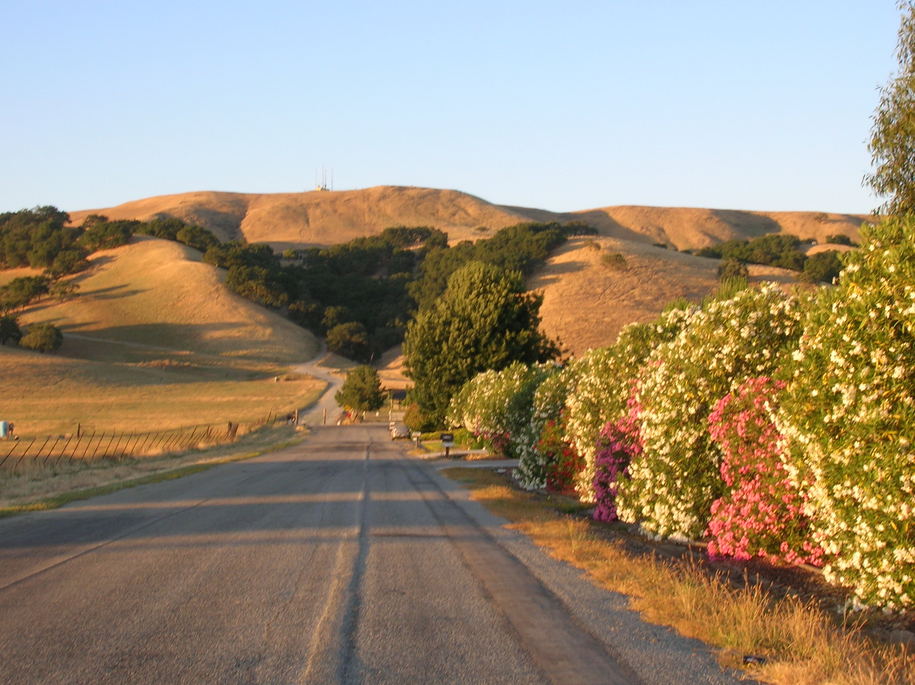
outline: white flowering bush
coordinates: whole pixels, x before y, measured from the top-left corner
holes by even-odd
[[[905,609],[915,606],[915,448],[915,259],[915,216],[862,228],[862,249],[848,254],[838,287],[824,292],[809,314],[800,344],[782,375],[788,382],[776,421],[787,442],[787,469],[800,486],[806,485],[810,513],[827,556],[824,574],[829,581],[851,587],[862,603]]]
[[[584,466],[576,480],[576,490],[583,501],[594,502],[593,483],[595,471],[595,461],[601,430],[607,423],[616,421],[626,414],[631,385],[645,360],[656,346],[672,339],[697,311],[693,307],[668,310],[653,323],[631,324],[623,328],[613,346],[591,350],[571,365],[571,372],[574,377],[574,392],[569,394],[566,409],[566,440],[584,460]]]
[[[500,371],[486,371],[478,374],[464,385],[450,403],[447,419],[452,426],[461,426],[488,443],[495,451],[511,457],[518,456],[517,445],[526,438],[520,434],[530,425],[534,392],[544,379],[556,369],[552,364],[540,364],[528,366],[520,362],[515,362]]]
[[[574,382],[574,375],[569,365],[547,376],[536,389],[533,395],[531,417],[526,427],[517,433],[516,448],[520,459],[518,468],[514,470],[513,474],[521,486],[527,489],[544,489],[547,485],[547,480],[555,456],[554,452],[541,449],[540,442],[547,422],[560,423],[560,416]]]
[[[660,537],[698,539],[708,525],[712,501],[723,494],[724,487],[719,474],[721,452],[707,431],[708,417],[717,401],[737,388],[750,377],[771,375],[778,367],[779,360],[795,346],[800,333],[801,310],[796,299],[786,295],[774,284],[739,291],[732,299],[714,300],[692,316],[675,338],[656,347],[647,360],[636,392],[643,453],[629,464],[628,475],[620,481],[617,494],[617,512],[622,521],[639,522],[646,531]]]

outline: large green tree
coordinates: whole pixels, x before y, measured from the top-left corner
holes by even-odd
[[[382,407],[384,403],[384,397],[379,376],[376,370],[372,366],[365,365],[356,367],[349,371],[341,388],[335,395],[336,401],[342,406],[355,411],[373,411]]]
[[[915,211],[915,5],[912,1],[899,2],[901,17],[896,54],[899,64],[898,74],[882,89],[880,101],[873,117],[873,126],[868,147],[875,170],[864,179],[880,197],[886,198],[880,210],[893,216]]]
[[[422,310],[407,328],[404,346],[407,374],[414,382],[412,397],[426,416],[434,422],[442,422],[451,398],[464,383],[481,371],[503,369],[514,361],[529,363],[545,361],[559,355],[558,347],[539,330],[542,296],[525,292],[521,274],[516,271],[507,271],[494,265],[473,261],[459,269],[450,277],[444,294],[430,306]]]

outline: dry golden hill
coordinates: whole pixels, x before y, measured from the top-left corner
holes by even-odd
[[[596,227],[601,235],[640,242],[663,243],[681,250],[704,247],[724,240],[753,237],[767,233],[783,232],[823,242],[830,234],[843,234],[858,240],[858,229],[866,216],[812,212],[774,212],[634,206],[620,206],[561,213],[540,209],[496,205],[460,191],[396,186],[381,186],[360,190],[262,194],[251,194],[204,191],[147,198],[108,208],[70,212],[74,223],[80,223],[89,213],[101,213],[112,219],[148,219],[158,216],[172,216],[210,228],[223,240],[243,237],[250,242],[267,242],[279,249],[292,246],[334,244],[373,234],[393,225],[428,225],[447,231],[452,241],[483,238],[480,226],[493,230],[525,221],[582,221]]]
[[[654,319],[672,301],[681,297],[697,303],[715,290],[718,284],[717,271],[719,261],[661,248],[645,243],[605,237],[595,239],[579,238],[571,240],[554,253],[545,266],[528,284],[531,289],[541,291],[544,297],[541,309],[542,328],[549,336],[559,340],[570,354],[580,356],[589,349],[613,344],[623,326],[631,322],[645,322]],[[793,272],[773,267],[749,265],[751,281],[769,280],[786,283],[794,282]]]
[[[447,231],[452,239],[473,239],[481,236],[474,229],[482,226],[497,229],[532,219],[522,213],[496,206],[473,196],[456,191],[408,187],[381,186],[362,190],[340,191],[314,191],[299,193],[251,194],[212,192],[197,192],[156,197],[130,202],[110,208],[71,212],[71,219],[78,224],[90,213],[101,213],[112,219],[133,219],[146,220],[159,216],[171,216],[208,227],[224,240],[243,237],[249,242],[267,242],[279,249],[290,246],[335,244],[379,233],[385,228],[398,225],[428,225]]]
[[[816,212],[770,212],[690,208],[677,208],[634,206],[617,206],[576,212],[568,215],[593,226],[603,235],[628,240],[664,244],[681,250],[701,248],[728,240],[751,238],[771,233],[793,234],[802,239],[814,239],[819,242],[826,242],[827,236],[838,234],[846,235],[858,242],[860,225],[869,218],[865,216]]]
[[[306,360],[315,354],[317,347],[313,336],[287,320],[230,292],[223,284],[224,273],[201,261],[200,253],[178,243],[140,236],[124,247],[97,252],[91,258],[91,269],[73,279],[79,286],[79,296],[67,302],[46,301],[28,310],[22,318],[23,323],[51,322],[68,334],[112,341],[124,347],[163,348],[179,353],[208,355],[257,363],[290,364]],[[61,350],[68,354],[69,346]]]
[[[285,371],[289,366],[309,360],[319,350],[314,336],[284,319],[231,293],[223,284],[224,273],[200,261],[200,253],[173,242],[140,237],[123,247],[93,254],[89,270],[74,277],[79,286],[78,296],[64,303],[44,299],[21,313],[20,324],[53,323],[64,332],[64,344],[56,355],[44,355],[21,349],[0,347],[0,418],[14,421],[21,436],[71,432],[78,421],[87,429],[130,431],[232,421],[246,422],[303,406],[313,399],[325,383]]]

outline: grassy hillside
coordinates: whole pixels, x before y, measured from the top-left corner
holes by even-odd
[[[481,226],[493,231],[524,221],[552,222],[583,221],[592,225],[605,236],[648,243],[661,242],[681,250],[699,248],[726,240],[755,237],[766,233],[783,232],[824,242],[827,235],[840,233],[858,240],[858,227],[866,217],[822,212],[775,212],[633,206],[617,206],[561,213],[548,210],[497,205],[459,191],[397,186],[381,186],[360,190],[262,194],[196,192],[148,198],[109,208],[70,212],[75,223],[79,223],[90,213],[102,213],[113,219],[149,219],[162,213],[210,228],[223,240],[245,237],[249,242],[268,242],[280,249],[291,246],[336,244],[376,233],[393,225],[428,225],[447,231],[453,241],[484,237]]]
[[[198,192],[149,198],[126,203],[118,207],[70,212],[73,222],[79,224],[89,213],[101,213],[112,219],[134,219],[147,220],[161,214],[172,216],[207,227],[223,240],[243,237],[249,242],[267,242],[279,249],[292,246],[335,244],[379,233],[385,228],[397,225],[429,225],[448,232],[453,240],[474,239],[484,235],[474,229],[483,226],[495,230],[529,220],[522,212],[496,206],[459,191],[389,186],[380,186],[363,190],[341,191],[315,191],[299,193],[251,194],[209,192]]]
[[[698,302],[718,286],[717,270],[719,261],[656,247],[645,243],[602,237],[597,239],[579,238],[571,240],[554,254],[543,269],[528,284],[530,288],[542,291],[544,299],[541,311],[543,329],[552,337],[560,339],[566,349],[578,357],[589,349],[612,344],[626,323],[651,321],[674,299],[681,297]],[[793,283],[796,273],[773,267],[749,265],[751,281],[768,280]]]
[[[286,411],[307,403],[322,389],[323,383],[294,374],[278,384],[288,367],[314,357],[319,346],[310,334],[286,320],[227,291],[219,271],[199,261],[199,253],[176,243],[141,237],[125,247],[94,254],[90,270],[74,278],[80,287],[79,296],[69,302],[40,301],[20,315],[22,325],[49,321],[65,332],[64,344],[57,355],[45,355],[0,346],[0,418],[15,421],[19,435],[71,432],[77,422],[99,430],[136,430],[226,421],[250,421],[279,410]]]
[[[604,235],[622,239],[663,244],[682,250],[699,248],[734,239],[747,239],[771,233],[790,233],[802,239],[812,238],[824,243],[827,236],[837,234],[847,235],[857,242],[861,223],[869,217],[858,215],[833,214],[822,212],[774,212],[632,206],[618,206],[581,211],[569,215],[595,227]]]

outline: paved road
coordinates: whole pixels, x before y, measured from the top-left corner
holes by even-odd
[[[0,683],[200,683],[434,683],[732,683],[700,644],[643,623],[625,609],[625,598],[593,588],[576,571],[545,556],[522,537],[508,530],[425,463],[405,457],[402,444],[388,441],[383,427],[357,426],[318,428],[303,444],[253,460],[228,464],[183,479],[126,490],[56,510],[0,520]]]

